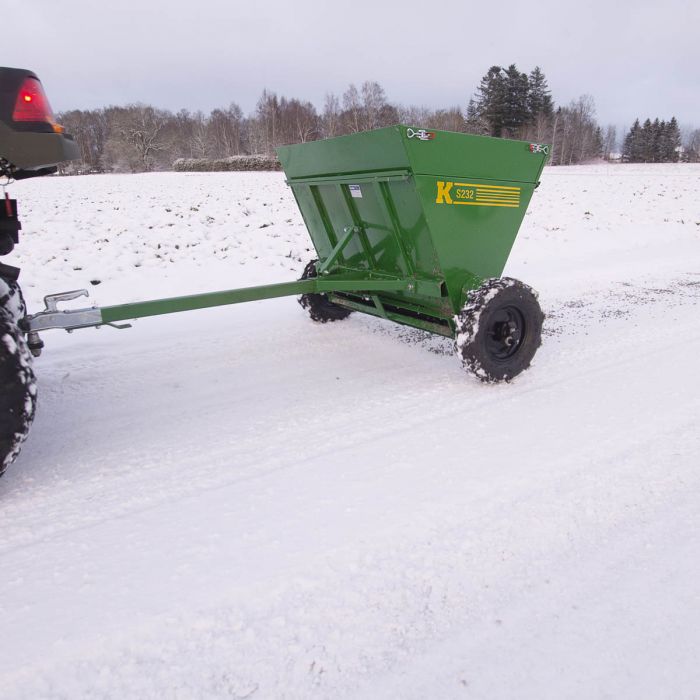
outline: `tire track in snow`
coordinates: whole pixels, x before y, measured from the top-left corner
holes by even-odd
[[[133,450],[121,450],[125,461],[132,460],[133,467],[106,481],[100,478],[83,483],[72,482],[69,487],[50,494],[43,488],[31,511],[26,511],[27,501],[21,498],[19,508],[4,508],[0,522],[6,536],[0,547],[2,553],[95,526],[113,518],[128,518],[159,507],[163,503],[248,483],[290,469],[304,472],[304,455],[323,456],[332,464],[335,455],[353,451],[359,433],[366,444],[388,436],[409,435],[427,425],[438,425],[453,416],[458,404],[465,421],[489,409],[496,410],[501,400],[550,391],[559,385],[576,382],[582,377],[628,364],[627,357],[600,361],[596,356],[605,345],[587,346],[583,354],[579,346],[580,336],[601,320],[612,328],[613,322],[600,315],[601,309],[609,309],[609,293],[605,292],[593,298],[603,302],[601,308],[588,315],[589,327],[574,323],[576,331],[568,334],[556,356],[546,358],[557,370],[554,380],[539,375],[536,381],[528,374],[509,386],[483,386],[473,381],[459,385],[464,379],[459,369],[440,374],[440,381],[412,386],[406,383],[405,367],[384,368],[393,374],[392,378],[384,377],[384,386],[399,386],[400,400],[411,408],[413,404],[431,406],[429,414],[411,412],[396,414],[393,400],[387,413],[387,397],[383,391],[368,395],[361,393],[355,398],[360,409],[349,415],[337,410],[337,397],[322,392],[310,410],[296,410],[291,415],[285,406],[276,415],[266,414],[268,424],[284,425],[283,432],[267,434],[263,445],[260,434],[250,430],[244,439],[234,442],[216,441],[218,431],[208,424],[199,435],[206,448],[208,466],[203,470],[195,442],[189,446],[190,455],[177,454],[178,475],[173,474],[169,465],[140,471],[138,465],[161,459],[165,446],[161,441],[149,448],[146,454],[132,454]],[[660,340],[651,344],[645,337],[645,349],[634,354],[638,357],[666,356],[674,343]],[[173,357],[167,344],[150,352],[149,364],[160,364]],[[577,362],[583,368],[572,373],[567,345],[576,346]],[[332,435],[331,446],[309,448],[316,437]],[[85,511],[85,504],[100,502],[99,511]],[[562,310],[574,309],[571,320],[579,315],[579,307],[561,305]],[[95,371],[104,371],[104,362],[100,359],[93,361]],[[395,342],[390,332],[387,339],[380,338],[381,346]],[[685,341],[700,344],[700,336],[687,336]],[[673,303],[694,303],[697,297],[693,296]],[[586,353],[595,359],[594,363],[585,363]],[[445,364],[440,358],[434,358],[435,367]],[[415,357],[409,360],[418,367],[421,358]],[[120,359],[127,366],[132,359],[126,356]],[[376,372],[369,361],[366,373]],[[235,477],[229,474],[232,462],[235,466]],[[163,480],[168,482],[167,489],[159,489]],[[352,431],[345,430],[349,422],[354,426]],[[140,443],[136,449],[141,452],[144,446]],[[443,361],[456,362],[451,356]]]

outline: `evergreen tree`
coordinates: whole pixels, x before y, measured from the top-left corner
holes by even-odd
[[[553,112],[553,103],[546,79],[538,65],[530,74],[528,80],[528,98],[527,100],[530,117],[533,121],[539,116],[551,117]]]
[[[525,73],[520,72],[515,64],[511,64],[507,69],[493,65],[482,78],[474,98],[467,107],[465,120],[467,130],[473,133],[484,133],[482,125],[487,124],[486,134],[497,137],[530,138],[542,140],[552,127],[554,107],[545,76],[539,66],[532,70],[529,76]]]
[[[506,84],[502,68],[498,66],[492,66],[482,78],[477,91],[476,103],[478,112],[488,123],[490,136],[502,137],[507,98],[506,93]]]
[[[653,122],[654,135],[653,150],[653,161],[658,163],[666,161],[666,155],[668,135],[668,126],[666,122],[657,118]]]
[[[629,162],[677,162],[679,157],[679,148],[681,144],[680,132],[677,121],[674,116],[668,123],[657,118],[652,122],[648,117],[642,126],[637,118],[624,140],[623,153],[623,159]]]
[[[641,128],[639,120],[637,118],[625,137],[623,147],[623,159],[628,162],[641,162]]]
[[[527,74],[519,72],[515,64],[511,64],[504,73],[505,87],[505,100],[503,118],[503,129],[506,136],[515,138],[520,136],[520,129],[530,121],[530,114],[528,104],[528,96],[529,86]]]
[[[651,121],[648,117],[642,126],[641,135],[641,162],[650,162],[653,151],[653,129]]]
[[[677,162],[679,158],[679,151],[681,144],[681,135],[677,120],[674,115],[668,124],[667,129],[665,156],[666,162]]]
[[[651,132],[649,136],[649,151],[647,160],[652,163],[659,163],[663,162],[663,142],[666,135],[666,122],[660,122],[658,117],[655,118],[651,125]]]

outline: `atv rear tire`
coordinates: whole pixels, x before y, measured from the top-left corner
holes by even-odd
[[[493,278],[485,281],[480,287],[469,294],[468,300],[456,319],[456,348],[466,370],[485,382],[509,381],[529,366],[541,342],[541,335],[544,318],[534,290],[520,281],[510,278]]]
[[[299,304],[307,310],[312,320],[322,323],[331,322],[346,319],[353,311],[331,302],[325,294],[319,294],[311,293],[301,295],[298,300]],[[317,273],[316,266],[318,261],[313,259],[306,266],[300,279],[303,280],[317,278]]]
[[[34,417],[36,405],[36,382],[33,370],[33,359],[18,324],[27,312],[19,287],[16,282],[6,282],[0,278],[0,476],[18,455],[22,444],[28,433]]]

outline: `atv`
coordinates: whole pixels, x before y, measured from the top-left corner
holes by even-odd
[[[40,81],[34,73],[28,70],[0,67],[0,185],[2,197],[0,204],[0,256],[8,255],[19,242],[20,224],[16,199],[10,198],[5,188],[14,181],[53,174],[61,162],[79,158],[79,150],[72,137],[56,122]],[[36,383],[32,364],[33,358],[41,352],[41,342],[36,333],[25,333],[22,326],[27,311],[18,281],[20,269],[0,262],[0,475],[16,457],[32,423],[36,405]]]

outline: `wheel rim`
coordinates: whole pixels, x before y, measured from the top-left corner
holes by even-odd
[[[526,325],[524,316],[520,310],[513,306],[504,306],[493,313],[489,321],[486,333],[486,350],[493,359],[501,362],[509,360],[519,351],[525,337]]]

